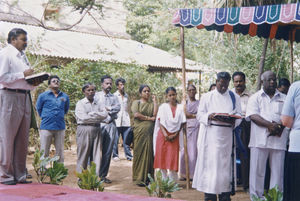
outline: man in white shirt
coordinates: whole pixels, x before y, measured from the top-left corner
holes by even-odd
[[[240,181],[243,186],[244,191],[248,191],[249,185],[249,179],[250,157],[250,150],[248,147],[249,142],[250,138],[250,122],[245,119],[247,105],[251,94],[250,93],[247,89],[246,86],[246,77],[244,73],[242,72],[234,72],[232,76],[232,77],[234,88],[231,90],[238,95],[239,95],[241,103],[242,115],[243,119],[240,125],[240,129],[241,133],[240,134],[236,140],[237,144],[237,158],[239,158],[241,162],[240,171],[241,172]]]
[[[280,191],[283,190],[284,159],[288,134],[281,124],[280,118],[281,112],[286,95],[280,92],[276,89],[277,85],[276,76],[272,71],[265,71],[261,77],[263,88],[251,96],[248,102],[246,117],[250,117],[251,121],[251,133],[249,146],[251,151],[250,164],[250,192],[251,200],[253,196],[262,197],[264,192],[264,181],[266,168],[266,164],[268,157],[270,162],[271,177],[270,182],[270,189],[278,185]]]
[[[102,156],[102,142],[100,125],[101,121],[105,119],[108,115],[104,105],[94,99],[96,88],[94,84],[88,83],[82,87],[82,91],[86,97],[77,102],[75,110],[75,114],[77,122],[76,143],[77,141],[77,164],[76,171],[81,173],[82,169],[80,168],[86,169],[88,164],[89,158],[90,156],[90,161],[93,161],[96,165],[96,172],[98,176],[100,173],[100,168]]]
[[[27,33],[23,29],[13,28],[8,35],[8,45],[0,51],[0,120],[1,118],[0,125],[1,130],[0,135],[0,180],[1,184],[14,185],[17,183],[29,183],[26,179],[26,157],[27,153],[29,132],[31,117],[31,113],[30,90],[33,90],[35,87],[25,81],[25,77],[33,74],[34,70],[30,68],[28,60],[24,52],[27,45]],[[39,85],[39,82],[34,84]]]
[[[118,118],[116,120],[116,124],[118,132],[118,134],[115,138],[113,150],[113,157],[114,161],[119,161],[118,148],[118,144],[120,133],[122,136],[123,144],[125,156],[127,160],[131,161],[132,159],[132,155],[130,151],[130,145],[132,142],[132,134],[130,124],[130,117],[128,111],[128,106],[129,100],[128,95],[125,91],[124,86],[126,82],[124,78],[118,78],[115,83],[117,87],[117,91],[113,94],[118,98],[121,108],[118,114]]]
[[[240,124],[240,120],[228,119],[224,119],[215,117],[215,113],[241,114],[241,105],[239,96],[227,89],[231,78],[229,73],[225,72],[221,72],[217,74],[216,89],[209,92],[203,95],[200,100],[200,104],[198,108],[197,119],[200,123],[200,128],[198,138],[198,154],[192,187],[205,193],[205,201],[217,201],[217,195],[219,196],[219,200],[226,201],[230,201],[230,192],[234,184],[232,178],[233,166],[232,168],[233,134],[233,128]]]

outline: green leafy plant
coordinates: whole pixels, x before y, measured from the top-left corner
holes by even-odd
[[[162,178],[162,174],[161,171],[157,171],[156,176],[156,180],[153,179],[149,173],[148,176],[148,177],[150,181],[149,185],[146,185],[146,189],[148,193],[150,196],[154,196],[162,198],[171,198],[171,193],[177,191],[178,191],[182,188],[179,187],[179,185],[169,178],[165,179]]]
[[[32,164],[34,168],[34,170],[37,175],[37,179],[39,183],[44,183],[44,181],[47,177],[47,165],[48,165],[52,162],[59,160],[59,156],[56,156],[52,158],[48,157],[43,157],[44,150],[40,151],[41,150],[36,150],[34,154],[34,159]]]
[[[50,183],[53,184],[62,184],[62,180],[66,178],[68,174],[68,170],[69,169],[65,168],[64,164],[56,161],[50,163],[51,167],[47,169],[47,176],[51,177],[50,178]]]
[[[278,185],[277,185],[273,188],[268,190],[268,193],[265,189],[264,194],[264,198],[260,198],[256,196],[252,196],[253,201],[283,201],[283,193],[278,189]]]
[[[100,192],[104,191],[103,181],[99,178],[96,172],[96,164],[93,162],[91,162],[91,166],[88,166],[87,169],[83,169],[82,167],[82,173],[80,173],[76,172],[76,176],[78,177],[78,186],[82,189],[84,189],[96,191],[100,191]]]

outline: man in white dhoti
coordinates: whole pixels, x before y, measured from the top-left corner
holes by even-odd
[[[253,196],[262,197],[264,192],[264,182],[267,160],[269,157],[269,162],[271,173],[270,184],[270,188],[272,188],[276,185],[278,185],[280,191],[283,191],[284,160],[287,140],[288,135],[287,130],[282,130],[280,118],[281,112],[286,95],[280,92],[276,89],[277,85],[276,76],[272,71],[265,71],[261,77],[263,88],[251,96],[248,102],[246,117],[250,117],[251,121],[251,133],[249,146],[251,151],[250,158],[250,191],[251,199]]]
[[[217,74],[216,89],[204,94],[201,98],[197,114],[197,118],[200,122],[200,129],[198,137],[198,155],[192,187],[205,193],[205,201],[216,201],[218,193],[220,201],[229,201],[232,181],[232,160],[231,156],[232,150],[232,143],[233,128],[239,124],[241,120],[233,120],[235,119],[227,120],[214,117],[216,113],[240,114],[241,110],[240,97],[227,89],[231,78],[229,73],[225,72],[221,72]]]

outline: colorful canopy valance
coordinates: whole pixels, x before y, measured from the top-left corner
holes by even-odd
[[[183,26],[188,28],[195,27],[199,29],[214,30],[221,32],[224,31],[228,33],[232,32],[236,34],[241,33],[245,35],[255,36],[267,38],[272,38],[296,41],[296,42],[300,42],[300,3],[296,3],[292,4],[272,5],[250,7],[217,8],[187,9],[179,9],[175,14],[172,23],[176,26]]]

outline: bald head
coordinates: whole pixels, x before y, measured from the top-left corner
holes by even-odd
[[[272,71],[265,71],[261,76],[261,78],[262,82],[264,79],[267,79],[265,78],[272,74],[276,77],[276,74]]]
[[[277,87],[277,81],[276,74],[274,72],[270,71],[268,71],[264,72],[261,76],[261,81],[263,86],[263,90],[269,95],[274,95],[275,92]]]

